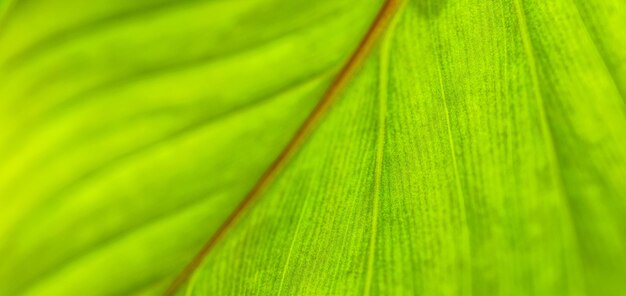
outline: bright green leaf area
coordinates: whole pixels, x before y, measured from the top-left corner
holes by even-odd
[[[296,147],[296,154],[224,234],[178,292],[183,295],[626,295],[626,20],[626,0],[406,0],[369,55],[303,145]],[[187,0],[57,0],[0,0],[0,295],[160,295],[247,194],[286,145],[358,46],[382,5],[383,0]]]
[[[379,6],[364,5],[356,10],[350,1],[307,2],[261,1],[35,1],[17,0],[6,14],[0,36],[0,295],[106,295],[159,294],[220,225],[283,148],[365,33]]]

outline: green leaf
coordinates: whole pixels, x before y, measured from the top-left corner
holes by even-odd
[[[402,7],[383,40],[317,130],[269,188],[207,255],[186,289],[188,295],[253,294],[362,295],[623,295],[626,275],[626,111],[624,104],[626,41],[626,1],[532,1],[409,1]]]
[[[193,295],[624,295],[626,272],[626,91],[626,2],[622,0],[394,1],[319,0],[139,1],[20,0],[1,3],[0,44],[0,295],[157,295],[166,292]]]
[[[365,32],[378,7],[363,5],[355,8],[350,1],[334,1],[323,4],[276,1],[41,1],[16,1],[5,16],[0,38],[0,252],[0,295],[115,295],[162,291],[243,198],[293,134]]]

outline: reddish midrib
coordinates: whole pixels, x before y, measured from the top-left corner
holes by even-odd
[[[253,188],[206,243],[199,252],[181,272],[171,284],[164,294],[166,296],[174,295],[177,290],[198,267],[206,256],[241,216],[245,211],[257,198],[264,189],[272,182],[274,178],[298,150],[308,137],[335,101],[336,97],[365,58],[397,9],[402,0],[387,0],[381,9],[373,23],[359,45],[324,94],[319,102],[281,153],[265,172]]]

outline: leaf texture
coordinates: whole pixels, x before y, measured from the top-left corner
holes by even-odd
[[[86,1],[0,0],[0,265],[0,295],[160,295],[169,287],[180,295],[623,295],[626,275],[626,103],[626,2],[622,0],[382,1],[192,0]],[[348,81],[306,136],[296,132],[317,104],[340,81]],[[380,37],[364,61],[348,58],[364,51],[363,36]],[[378,23],[375,16],[393,3],[400,6],[388,12],[389,22]],[[291,153],[282,166],[271,165],[285,150]],[[307,136],[300,145],[290,145],[290,139]],[[341,71],[354,62],[359,71]],[[367,34],[368,30],[386,30],[377,36]],[[269,168],[275,175],[263,178]]]
[[[626,274],[626,141],[626,120],[623,94],[624,35],[618,30],[626,24],[624,1],[467,1],[407,1],[373,54],[312,137],[270,187],[209,253],[181,293],[188,295],[353,295],[622,295],[625,291],[622,279]]]
[[[294,133],[365,32],[378,7],[342,1],[317,3],[269,1],[67,1],[14,1],[5,14],[0,33],[0,210],[0,295],[130,295],[138,293],[159,294],[240,201]]]

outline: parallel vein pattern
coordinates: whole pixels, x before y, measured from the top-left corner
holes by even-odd
[[[332,1],[312,3],[287,3],[277,0],[229,1],[54,1],[15,1],[0,30],[0,218],[0,295],[159,295],[235,207],[296,130],[357,45],[378,9],[366,2],[356,6],[350,1]]]
[[[297,1],[289,0],[93,0],[0,0],[0,295],[302,295],[601,295],[626,295],[626,100],[626,1],[622,0],[443,0],[370,1],[342,0]],[[383,32],[390,15],[386,9],[402,4],[388,30]]]
[[[181,295],[245,294],[265,295],[277,290],[282,294],[315,295],[619,295],[624,292],[616,275],[626,276],[624,203],[626,199],[626,186],[618,181],[626,168],[624,142],[626,119],[619,92],[612,84],[625,84],[606,71],[606,59],[596,53],[596,40],[575,37],[590,36],[573,1],[541,1],[529,0],[490,2],[469,0],[463,1],[409,1],[405,5],[393,34],[388,32],[389,43],[385,41],[338,100],[336,106],[291,163],[213,249]],[[594,16],[612,6],[617,16],[625,12],[620,1],[611,1],[583,11]],[[604,41],[615,47],[618,35],[598,22],[594,25],[604,29]],[[622,53],[612,52],[616,60],[624,59]],[[625,25],[625,19],[613,21]]]

